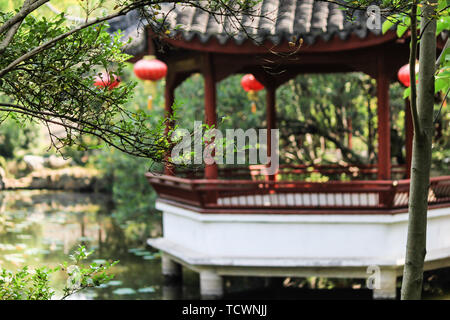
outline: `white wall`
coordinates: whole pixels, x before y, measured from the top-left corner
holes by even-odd
[[[259,215],[251,214],[202,214],[158,201],[157,208],[163,211],[163,232],[165,240],[209,257],[252,258],[300,259],[314,265],[334,264],[351,265],[366,265],[370,264],[389,265],[402,265],[406,244],[407,214],[387,215],[374,214],[370,215],[302,215],[270,214]],[[450,257],[450,208],[429,210],[427,241],[427,260]]]

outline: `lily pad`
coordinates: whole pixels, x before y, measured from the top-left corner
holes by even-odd
[[[14,246],[16,246],[16,250],[23,250],[27,248],[27,245],[23,243],[18,243]]]
[[[25,261],[22,256],[21,254],[8,254],[10,255],[5,255],[4,258],[6,260],[15,263],[24,263]]]
[[[147,251],[138,251],[133,253],[136,255],[139,256],[144,256],[151,255],[151,253]]]
[[[130,288],[119,288],[115,290],[114,289],[113,293],[119,295],[123,295],[136,294],[136,291],[134,289]]]
[[[109,281],[107,284],[110,286],[118,286],[122,284],[122,281],[116,280],[112,280],[114,281]]]
[[[108,262],[104,259],[96,259],[92,261],[98,265],[104,264]]]
[[[93,241],[93,239],[89,237],[80,237],[79,236],[78,241],[84,241],[82,242],[87,241],[85,242]]]
[[[7,251],[11,251],[16,249],[14,245],[10,244],[1,244],[0,242],[0,249],[3,250]]]
[[[39,254],[41,249],[37,248],[30,248],[26,250],[25,249],[24,254],[29,255],[35,255]]]
[[[32,238],[32,236],[28,234],[21,234],[17,235],[17,238],[23,240],[27,240]]]
[[[138,289],[138,292],[141,293],[153,293],[155,292],[155,288],[153,287],[146,287]]]
[[[128,252],[133,253],[138,252],[143,250],[145,249],[139,248],[132,248],[128,249]]]
[[[41,241],[42,244],[50,244],[54,242],[54,239],[50,238],[43,238]]]

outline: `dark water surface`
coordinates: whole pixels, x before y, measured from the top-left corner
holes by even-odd
[[[164,287],[161,271],[160,253],[146,245],[146,238],[161,236],[161,215],[154,213],[135,221],[123,219],[113,208],[111,198],[105,195],[69,192],[23,190],[25,191],[0,191],[0,268],[15,270],[26,265],[33,267],[44,266],[52,267],[69,260],[69,255],[80,245],[85,245],[88,250],[96,250],[87,262],[94,261],[101,264],[104,260],[121,260],[110,272],[116,275],[112,281],[97,288],[87,289],[71,297],[71,299],[94,299],[103,300],[126,299],[200,299],[198,274],[183,268],[183,287]],[[225,279],[226,298],[231,299],[371,299],[371,291],[364,289],[364,281],[345,280],[329,281],[325,279],[298,279],[280,278],[272,279],[231,277]],[[449,290],[424,292],[424,298],[441,299],[450,299]],[[450,284],[450,268],[440,273],[425,275]],[[55,274],[52,278],[52,287],[61,290],[64,286],[66,280],[62,274]],[[309,289],[311,283],[322,291]],[[62,292],[57,291],[56,299]]]

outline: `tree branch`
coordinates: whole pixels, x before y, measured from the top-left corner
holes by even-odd
[[[17,32],[22,22],[23,21],[19,21],[9,29],[5,37],[1,43],[0,46],[0,54],[2,54],[6,49],[12,40],[14,36]]]
[[[10,19],[5,22],[1,27],[0,25],[0,35],[7,31],[19,22],[23,21],[23,19],[36,9],[40,7],[47,2],[51,1],[49,0],[26,0],[18,13]]]
[[[435,69],[438,70],[440,66],[442,57],[443,57],[445,50],[450,47],[450,38],[447,38],[446,42],[437,60],[436,59]]]
[[[130,145],[134,145],[138,142],[132,137],[124,136],[119,133],[110,131],[110,130],[101,128],[93,123],[73,118],[69,116],[42,111],[30,110],[15,104],[7,103],[0,103],[0,110],[6,112],[15,112],[38,119],[46,123],[50,123],[64,127],[64,128],[74,130],[78,132],[95,136],[115,148],[125,153],[140,157],[148,157],[149,155],[142,152],[135,152],[128,150],[110,139],[106,134],[110,134],[119,138],[122,143],[126,143]],[[74,124],[70,124],[64,121],[58,121],[54,119],[59,119],[72,122]],[[91,128],[80,127],[75,124],[81,124]],[[158,147],[157,145],[151,144],[147,147]],[[53,146],[56,146],[52,141]]]
[[[0,78],[12,70],[19,64],[24,61],[45,50],[52,47],[59,41],[66,38],[75,33],[83,29],[87,28],[91,26],[111,19],[120,16],[124,15],[138,7],[141,2],[140,0],[132,5],[128,6],[117,12],[106,16],[97,18],[91,21],[81,25],[71,30],[52,39],[37,47],[13,61],[6,67],[0,71]]]
[[[78,17],[67,15],[64,12],[64,18],[65,18],[70,21],[76,21],[74,22],[84,23],[86,22],[86,19],[85,19]],[[58,15],[62,14],[63,13],[49,3],[46,3],[46,5],[49,9],[50,10],[54,13]],[[87,21],[88,23],[90,20]]]

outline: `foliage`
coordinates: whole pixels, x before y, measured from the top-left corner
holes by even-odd
[[[72,25],[64,13],[49,17],[36,15],[37,10],[49,1],[43,0],[26,0],[14,11],[0,13],[0,92],[8,101],[0,101],[0,110],[3,116],[12,116],[23,120],[36,120],[46,125],[52,139],[52,146],[59,150],[65,146],[77,146],[82,150],[87,148],[80,136],[87,134],[95,136],[109,145],[131,155],[147,158],[160,162],[164,160],[169,144],[164,134],[165,123],[172,119],[162,119],[157,123],[151,122],[148,114],[139,110],[133,112],[123,108],[124,104],[131,99],[135,83],[131,82],[124,83],[114,90],[94,88],[93,77],[102,73],[106,76],[122,76],[123,62],[130,57],[121,51],[126,44],[120,41],[121,33],[111,35],[106,32],[108,20],[138,10],[143,18],[149,23],[161,25],[160,33],[169,34],[171,30],[164,30],[165,26],[160,3],[165,1],[136,0],[108,2],[104,0],[78,1],[85,17],[75,19],[78,24]],[[258,1],[250,0],[201,2],[187,0],[176,3],[201,9],[214,16],[234,18],[242,13],[253,14],[253,8]],[[65,128],[63,136],[52,133],[52,124]]]
[[[279,90],[277,104],[279,127],[281,131],[281,148],[286,151],[284,162],[313,164],[320,163],[335,163],[342,161],[349,163],[372,163],[376,161],[376,129],[377,123],[376,100],[376,82],[368,76],[361,73],[348,73],[346,74],[300,75],[282,86]],[[392,85],[391,90],[391,107],[393,108],[391,125],[393,134],[400,138],[393,141],[393,156],[397,156],[398,163],[403,161],[402,151],[402,135],[404,131],[404,105],[398,85]]]
[[[25,62],[1,76],[0,89],[3,94],[10,98],[11,102],[2,104],[2,111],[11,113],[23,120],[38,119],[50,128],[51,124],[62,125],[65,129],[65,136],[51,134],[53,147],[77,145],[82,149],[87,148],[80,139],[80,133],[89,133],[124,151],[141,156],[147,156],[160,160],[160,155],[157,151],[164,147],[154,142],[162,133],[162,125],[150,128],[145,114],[128,112],[121,107],[131,97],[134,84],[128,83],[113,90],[94,88],[92,79],[101,67],[108,73],[121,75],[124,61],[129,57],[121,52],[123,45],[119,39],[120,35],[111,36],[105,31],[107,24],[81,30],[56,43],[52,48],[36,54]],[[14,63],[16,57],[28,53],[30,47],[40,47],[50,39],[67,33],[71,30],[63,24],[65,20],[62,16],[49,20],[44,18],[40,19],[28,16],[24,20],[12,43],[6,49],[0,64],[0,68],[7,69],[10,64]],[[1,14],[0,23],[4,23],[11,18],[10,14]],[[112,63],[116,65],[113,72],[111,68]]]
[[[60,268],[61,271],[66,271],[68,276],[67,283],[63,290],[64,294],[62,298],[63,299],[86,288],[98,286],[112,279],[114,275],[108,275],[106,271],[118,263],[117,260],[111,263],[107,262],[100,265],[94,262],[87,266],[81,264],[82,261],[88,258],[93,252],[92,250],[88,252],[84,246],[80,246],[78,250],[69,258],[75,263],[70,265],[65,261]]]
[[[450,86],[450,47],[446,46],[443,51],[437,64],[437,67],[435,71],[435,94],[440,92],[445,95],[444,100],[446,99]],[[411,18],[407,15],[411,15],[411,5],[414,1],[403,1],[405,8],[404,12],[391,14],[383,24],[383,33],[387,32],[391,28],[396,28],[398,37],[402,37],[411,26]],[[450,29],[450,7],[446,0],[441,0],[437,2],[437,6],[435,19],[437,20],[437,25],[436,36],[440,36],[443,31],[448,32]],[[409,97],[411,93],[411,88],[405,88],[404,97]],[[421,18],[420,9],[417,16],[417,21],[420,22]],[[419,9],[423,4],[418,4]]]
[[[120,220],[128,219],[139,220],[145,218],[150,214],[155,213],[154,207],[156,195],[153,189],[147,181],[145,177],[145,173],[153,169],[148,160],[134,157],[121,153],[109,148],[104,148],[101,152],[89,158],[89,163],[102,170],[110,182],[111,193],[115,206],[113,211],[113,215]]]
[[[70,257],[72,264],[66,262],[54,268],[42,267],[31,270],[26,266],[15,272],[2,269],[0,275],[0,300],[49,300],[53,298],[56,292],[50,285],[50,275],[58,271],[66,272],[67,280],[61,299],[65,299],[70,296],[84,289],[98,286],[112,279],[114,275],[109,275],[105,272],[120,261],[109,262],[99,265],[93,262],[87,266],[83,265],[81,262],[89,257],[94,251],[88,252],[84,246],[80,246]]]
[[[150,170],[157,170],[160,164],[145,158],[138,158],[122,152],[119,152],[113,148],[107,147],[96,149],[91,146],[99,145],[99,139],[95,137],[83,136],[83,142],[87,147],[85,151],[81,151],[74,148],[64,148],[63,155],[73,158],[79,165],[92,166],[103,171],[104,176],[109,183],[109,191],[112,194],[115,206],[113,211],[113,215],[120,220],[132,219],[140,220],[148,216],[150,212],[154,212],[154,202],[156,195],[152,188],[146,180],[145,173]],[[140,82],[135,88],[134,98],[126,103],[123,107],[132,112],[141,112],[147,114],[150,126],[157,125],[164,117],[164,101],[162,92],[164,92],[164,80],[156,82],[156,90],[157,94],[153,97],[152,110],[148,109],[147,104],[148,96],[150,92],[149,83]],[[134,78],[133,71],[133,65],[130,63],[126,63],[123,72],[123,78],[125,82]]]
[[[49,274],[54,270],[43,267],[35,269],[34,272],[29,271],[27,265],[15,273],[2,269],[0,276],[0,300],[50,300],[54,293],[54,292],[49,285]]]
[[[13,119],[6,119],[0,126],[0,155],[6,159],[12,159],[22,157],[24,152],[31,149],[35,146],[36,142],[36,138],[39,134],[39,128],[32,124],[25,124],[20,122]]]

